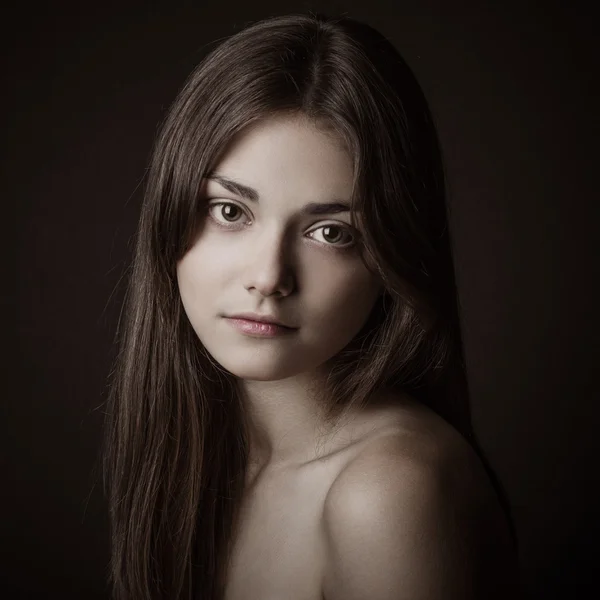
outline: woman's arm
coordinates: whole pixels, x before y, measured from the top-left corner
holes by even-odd
[[[338,477],[331,488],[325,505],[324,520],[328,546],[323,585],[324,600],[505,600],[518,598],[518,567],[504,518],[491,486],[474,453],[466,445],[452,448],[430,450],[419,444],[407,450],[406,443],[399,439],[389,440],[355,459]]]

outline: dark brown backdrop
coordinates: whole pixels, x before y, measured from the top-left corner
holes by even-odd
[[[418,75],[437,117],[448,167],[454,209],[453,226],[475,420],[482,442],[510,494],[520,535],[523,576],[532,598],[586,598],[591,594],[598,536],[597,393],[591,376],[598,350],[596,227],[593,211],[598,199],[593,179],[598,120],[592,19],[582,4],[510,2],[382,1],[357,2],[151,3],[137,6],[82,3],[76,10],[55,1],[43,7],[27,4],[3,15],[3,142],[2,177],[3,239],[17,255],[5,272],[14,276],[4,288],[3,307],[7,325],[16,322],[16,341],[5,335],[9,347],[2,412],[3,434],[1,597],[6,598],[106,598],[104,580],[107,558],[106,516],[96,471],[106,379],[114,353],[112,342],[124,286],[118,283],[128,261],[141,197],[141,183],[158,122],[207,42],[229,34],[246,21],[305,8],[333,12],[341,10],[371,23],[391,38]]]

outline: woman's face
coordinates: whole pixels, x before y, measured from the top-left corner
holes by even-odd
[[[337,212],[334,207],[320,207],[317,215],[314,206],[326,204],[350,204],[353,175],[352,161],[339,140],[319,130],[300,117],[278,116],[249,127],[240,133],[225,150],[219,162],[203,184],[201,194],[206,210],[202,215],[194,243],[177,266],[177,277],[183,305],[193,328],[206,349],[219,364],[234,375],[247,380],[278,380],[317,369],[346,346],[364,325],[382,288],[375,275],[368,271],[361,259],[358,244],[360,233],[351,228],[350,211]],[[240,332],[226,316],[252,312],[275,317],[296,329],[273,337],[256,337]],[[247,187],[246,194],[237,193],[225,180]]]

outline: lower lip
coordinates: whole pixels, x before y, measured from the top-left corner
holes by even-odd
[[[243,333],[249,335],[261,337],[273,337],[292,333],[295,329],[285,327],[277,325],[249,320],[234,318],[226,318],[232,325],[234,327]]]

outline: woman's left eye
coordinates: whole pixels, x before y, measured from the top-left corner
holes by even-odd
[[[308,233],[312,234],[321,230],[323,239],[325,244],[345,249],[355,245],[355,239],[350,231],[342,226],[333,224],[329,224],[327,225],[321,226]],[[345,243],[337,243],[345,237],[350,239]]]
[[[327,224],[316,228],[309,232],[312,236],[315,232],[322,231],[322,242],[324,245],[342,249],[347,249],[355,245],[356,241],[355,237],[348,228],[337,224]],[[228,202],[217,202],[209,205],[208,210],[211,217],[218,225],[229,229],[234,228],[227,225],[229,223],[234,225],[238,223],[239,219],[231,218],[236,216],[236,211],[245,215],[245,211],[241,207],[234,203]],[[224,217],[225,221],[215,218],[213,209],[221,206],[221,210],[217,211],[221,217]],[[340,239],[344,239],[344,236],[350,240],[343,244],[339,243]]]

